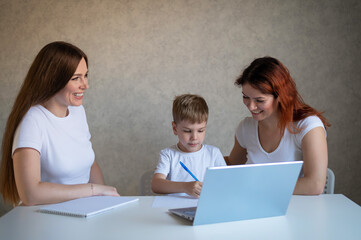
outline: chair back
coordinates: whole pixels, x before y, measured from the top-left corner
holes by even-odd
[[[323,194],[333,194],[334,192],[335,176],[333,172],[330,168],[327,168],[327,170],[326,183],[324,189]]]
[[[156,195],[152,192],[151,188],[151,184],[154,173],[154,170],[149,170],[145,172],[144,172],[141,177],[139,185],[139,192],[140,196],[149,196]]]

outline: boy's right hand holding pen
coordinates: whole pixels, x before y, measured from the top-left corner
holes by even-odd
[[[179,163],[196,181],[192,182],[185,182],[186,188],[184,192],[192,196],[199,197],[200,195],[201,190],[202,186],[203,183],[199,181],[195,175],[180,161]]]
[[[195,175],[180,161],[180,165],[182,166],[184,170],[188,172],[196,181],[186,182],[176,182],[170,181],[166,179],[165,175],[157,173],[154,176],[152,182],[152,191],[158,193],[178,193],[182,192],[187,194],[191,196],[199,198],[201,191],[203,183],[199,181]]]
[[[184,182],[184,188],[185,186],[184,192],[188,194],[189,195],[199,198],[201,191],[203,183],[198,181],[194,181],[192,182]]]
[[[199,198],[203,182],[194,181],[190,182],[179,182],[171,181],[166,179],[165,175],[159,173],[155,173],[153,177],[152,182],[152,191],[159,194],[181,193],[185,193],[191,196]]]

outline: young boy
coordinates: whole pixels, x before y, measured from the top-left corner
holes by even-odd
[[[185,94],[176,97],[173,103],[173,119],[172,126],[174,135],[177,135],[179,140],[177,144],[165,149],[160,152],[160,158],[152,180],[152,190],[156,193],[184,193],[199,198],[205,173],[207,167],[216,166],[225,166],[226,164],[222,155],[219,149],[213,146],[202,144],[205,137],[206,128],[208,117],[208,106],[204,99],[197,95]],[[184,164],[194,176],[194,177],[182,167],[181,162]]]

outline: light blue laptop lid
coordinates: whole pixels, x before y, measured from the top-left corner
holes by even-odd
[[[207,169],[193,225],[197,225],[251,219],[285,215],[297,180],[303,163],[302,161],[295,161],[291,162],[287,162],[260,164],[254,164],[220,167],[212,167]]]

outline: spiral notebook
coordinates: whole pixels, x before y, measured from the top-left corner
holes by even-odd
[[[110,210],[128,203],[138,201],[138,198],[132,197],[124,197],[102,196],[92,196],[94,197],[81,198],[68,201],[60,203],[48,205],[39,209],[39,212],[77,217],[83,217],[87,218]]]

